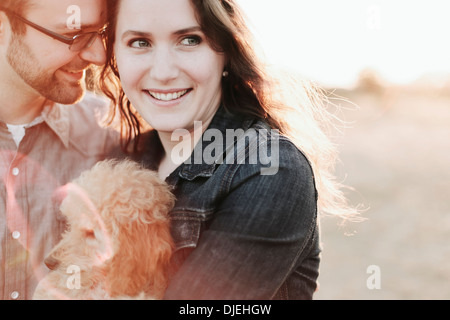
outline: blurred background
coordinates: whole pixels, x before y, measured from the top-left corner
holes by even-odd
[[[288,0],[238,0],[249,18],[250,24],[263,53],[269,62],[299,73],[307,80],[311,80],[332,93],[330,100],[341,107],[338,115],[349,124],[337,141],[340,147],[341,162],[337,167],[339,179],[356,190],[348,193],[351,204],[364,206],[363,216],[367,221],[341,225],[339,220],[327,217],[322,219],[323,257],[319,281],[320,289],[315,299],[450,299],[450,25],[448,0],[394,0],[318,0],[310,1]]]

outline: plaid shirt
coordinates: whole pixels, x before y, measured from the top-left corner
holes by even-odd
[[[102,160],[118,142],[118,136],[115,131],[102,127],[101,118],[107,110],[107,103],[89,92],[81,103],[69,106],[48,103],[41,116],[26,127],[25,135],[18,148],[6,125],[0,122],[0,237],[1,244],[0,257],[0,299],[31,299],[37,283],[49,271],[43,262],[45,257],[58,242],[65,227],[65,221],[59,213],[59,207],[61,200],[61,187],[77,177],[83,171],[90,168],[98,161]]]

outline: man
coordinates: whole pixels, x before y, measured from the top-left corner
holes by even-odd
[[[106,103],[91,93],[86,93],[85,77],[86,71],[91,65],[103,65],[105,58],[105,51],[102,37],[106,20],[106,0],[0,0],[0,239],[1,243],[0,260],[0,299],[31,299],[37,283],[48,271],[43,262],[45,257],[58,241],[65,227],[64,219],[58,214],[63,186],[102,159],[115,144],[116,139],[111,129],[102,128],[99,124],[101,112],[106,111]]]

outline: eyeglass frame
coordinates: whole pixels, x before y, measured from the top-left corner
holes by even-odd
[[[100,36],[103,40],[107,32],[106,31],[108,26],[106,25],[97,31],[90,32],[78,34],[72,37],[72,38],[61,35],[43,27],[36,24],[30,21],[11,10],[0,6],[0,10],[13,15],[15,18],[46,35],[65,44],[69,45],[69,50],[77,52],[84,50],[92,45],[95,40],[94,35]],[[73,43],[79,38],[87,35],[91,35],[92,38],[90,38],[83,47],[78,50],[72,50]]]

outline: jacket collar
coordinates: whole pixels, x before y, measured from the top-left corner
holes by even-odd
[[[204,134],[195,148],[190,158],[178,167],[166,180],[172,186],[176,185],[180,178],[191,181],[199,177],[204,177],[208,178],[212,176],[220,162],[219,160],[224,158],[224,155],[228,149],[234,147],[234,141],[227,145],[226,136],[227,130],[235,130],[239,129],[248,130],[258,119],[255,117],[234,113],[228,112],[224,107],[220,107],[216,113],[207,130],[215,129],[220,131],[223,138],[221,142],[223,153],[215,156],[213,163],[207,163],[203,156],[198,158],[202,160],[195,161],[195,155],[203,155],[206,149],[211,143],[203,141]],[[142,139],[142,148],[140,153],[136,156],[135,160],[142,162],[148,168],[152,170],[157,170],[164,152],[159,136],[154,129],[143,134]]]
[[[41,116],[43,120],[50,128],[59,138],[67,149],[69,147],[70,131],[70,124],[69,107],[65,106],[51,102],[45,105],[45,106]]]
[[[206,163],[203,156],[194,157],[197,155],[205,155],[205,150],[212,142],[203,141],[204,134],[196,146],[189,160],[182,164],[179,168],[179,176],[184,179],[191,181],[198,177],[211,177],[220,163],[220,159],[224,159],[224,155],[228,149],[234,147],[234,141],[227,144],[226,134],[228,130],[233,130],[242,129],[245,131],[249,129],[256,120],[254,117],[228,112],[222,105],[218,110],[207,130],[214,129],[220,131],[221,135],[223,141],[218,142],[222,144],[223,153],[215,155],[214,163]]]

